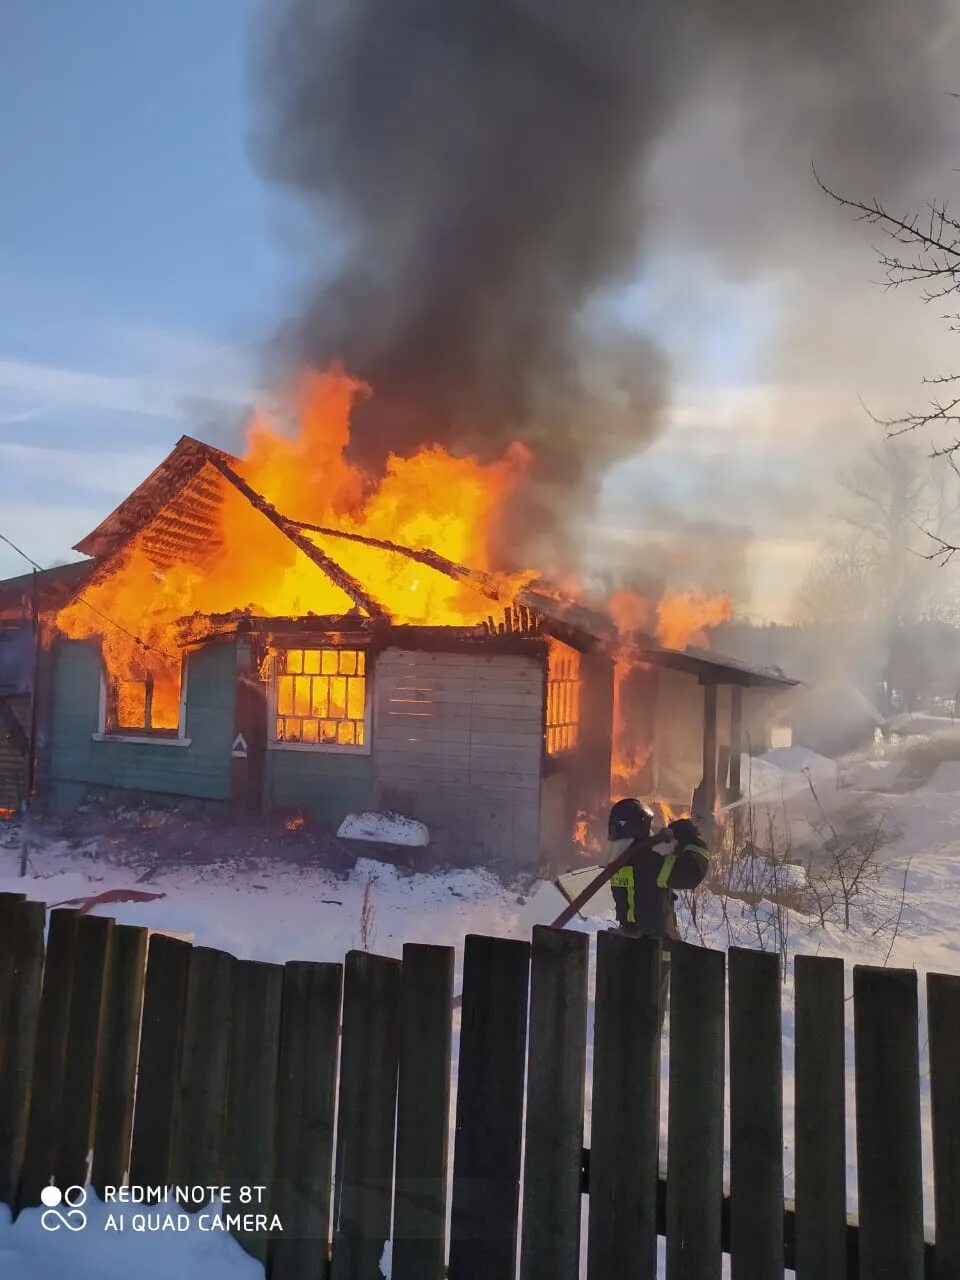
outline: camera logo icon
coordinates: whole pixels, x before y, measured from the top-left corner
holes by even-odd
[[[41,1216],[41,1226],[48,1231],[58,1231],[63,1227],[74,1232],[83,1230],[87,1223],[87,1215],[81,1210],[87,1199],[87,1193],[84,1187],[74,1185],[63,1190],[52,1184],[42,1188],[40,1199],[45,1208]]]

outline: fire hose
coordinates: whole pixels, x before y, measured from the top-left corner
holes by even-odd
[[[643,840],[631,842],[625,850],[606,864],[588,884],[551,923],[549,927],[562,929],[579,911],[617,872],[640,853],[660,848],[664,852],[670,852],[676,845],[676,839],[667,828]],[[462,1003],[462,993],[453,999],[453,1008],[459,1008]]]

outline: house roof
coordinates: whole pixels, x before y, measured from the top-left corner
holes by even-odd
[[[778,667],[754,667],[740,661],[714,652],[693,647],[679,650],[651,646],[636,649],[636,655],[641,661],[657,666],[680,671],[697,676],[701,684],[727,684],[748,687],[797,687],[801,682],[785,675]]]
[[[391,541],[292,519],[283,513],[245,479],[239,458],[185,435],[161,464],[74,549],[97,558],[95,565],[88,561],[88,586],[111,573],[134,536],[160,570],[181,559],[200,564],[219,544],[219,508],[228,487],[241,495],[341,591],[344,608],[386,624],[396,615],[404,580],[409,584],[412,565],[425,594],[432,585],[472,592],[480,634],[510,634],[515,616],[524,615],[522,630],[542,618],[549,633],[582,650],[615,643],[618,634],[610,616],[558,596],[537,582],[518,591],[506,587],[495,577],[455,563],[432,548],[410,548]],[[639,644],[633,650],[644,661],[696,675],[702,683],[722,683],[756,687],[793,686],[798,684],[776,669],[756,668],[712,652],[689,648],[683,651]]]
[[[200,564],[219,543],[218,511],[227,485],[239,493],[330,580],[356,609],[373,618],[390,620],[400,583],[414,565],[423,590],[444,588],[450,598],[472,593],[479,625],[495,632],[504,625],[492,619],[512,604],[552,620],[558,635],[589,645],[606,636],[609,621],[578,606],[538,590],[510,591],[495,577],[453,562],[432,548],[411,548],[390,541],[292,519],[281,512],[244,478],[239,458],[185,435],[161,464],[74,549],[96,558],[91,584],[111,574],[134,536],[160,570],[180,559]]]

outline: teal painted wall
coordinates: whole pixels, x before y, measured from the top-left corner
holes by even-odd
[[[218,801],[230,800],[235,684],[235,654],[232,645],[213,645],[189,654],[186,737],[192,740],[189,747],[114,741],[96,742],[92,736],[98,729],[100,658],[94,647],[78,641],[60,641],[55,654],[50,766],[51,800],[57,808],[79,803],[87,787],[107,787]]]
[[[301,808],[313,822],[326,822],[337,827],[347,814],[370,808],[373,802],[373,765],[371,755],[342,755],[337,753],[273,749],[266,752],[265,783],[268,808]]]

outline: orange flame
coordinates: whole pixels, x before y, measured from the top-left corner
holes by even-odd
[[[701,646],[707,643],[707,631],[732,617],[732,602],[727,595],[710,596],[696,591],[686,591],[680,593],[664,595],[658,603],[656,632],[658,640],[666,648],[682,649],[690,645]]]
[[[242,476],[284,516],[314,525],[435,552],[474,571],[493,572],[489,538],[532,458],[522,444],[512,444],[500,460],[486,465],[474,457],[455,457],[439,446],[427,446],[409,458],[389,457],[383,477],[368,477],[347,459],[351,409],[368,388],[339,369],[304,374],[292,398],[297,430],[285,433],[267,412],[257,411],[249,423]],[[107,670],[118,680],[115,717],[117,727],[146,726],[146,683],[151,687],[149,727],[175,730],[180,717],[180,658],[177,623],[185,617],[247,608],[258,616],[337,615],[357,609],[356,600],[295,546],[233,487],[224,483],[218,517],[220,546],[213,559],[201,564],[179,561],[161,572],[135,539],[118,569],[58,614],[59,630],[73,638],[100,638]],[[392,550],[306,529],[303,536],[350,575],[396,622],[472,626],[489,615],[493,603],[465,576],[462,581]],[[534,574],[497,579],[504,604]]]
[[[652,602],[630,590],[620,590],[611,597],[607,606],[624,644],[633,633],[648,628],[654,619],[657,639],[664,648],[682,649],[690,645],[706,645],[709,629],[730,618],[733,602],[725,595],[710,595],[692,590],[662,595],[654,607]],[[615,656],[614,687],[614,731],[612,765],[612,781],[615,790],[628,795],[623,789],[637,786],[639,778],[652,753],[651,745],[637,740],[636,729],[629,724],[624,705],[626,682],[631,673],[646,666],[635,654],[623,646]]]

